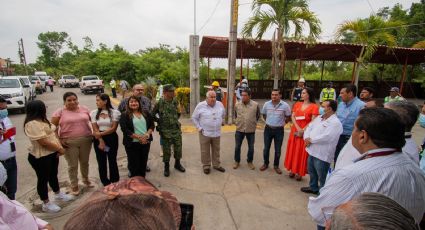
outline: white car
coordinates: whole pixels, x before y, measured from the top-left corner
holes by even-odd
[[[29,100],[29,90],[30,86],[25,84],[23,80],[15,76],[8,76],[0,78],[0,96],[1,96],[6,99],[7,103],[7,108],[10,109],[19,109],[23,112],[25,112],[25,108],[27,103]]]
[[[79,85],[79,79],[74,76],[75,75],[63,75],[59,78],[58,82],[60,83],[58,83],[60,87],[78,87]]]
[[[36,96],[36,88],[35,84],[32,84],[32,83],[29,76],[15,76],[23,80],[24,84],[24,85],[28,85],[30,86],[28,90],[29,92],[29,100],[33,100]]]
[[[101,80],[98,76],[94,75],[91,75],[87,76],[82,76],[80,83],[80,89],[83,94],[87,94],[89,92],[95,92],[104,93],[104,89],[103,80]]]

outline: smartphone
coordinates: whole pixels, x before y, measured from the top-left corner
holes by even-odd
[[[191,230],[193,224],[193,220],[194,206],[193,204],[184,203],[180,203],[181,213],[181,221],[180,225],[179,230]]]

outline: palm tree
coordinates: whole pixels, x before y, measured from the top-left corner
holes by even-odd
[[[307,40],[312,41],[316,39],[321,32],[320,21],[313,12],[310,11],[308,7],[307,0],[254,0],[252,4],[253,16],[248,19],[242,30],[242,34],[244,38],[251,38],[255,40],[261,39],[266,31],[270,28],[274,28],[277,33],[277,41],[278,53],[273,55],[273,57],[280,55],[279,72],[282,76],[284,68],[284,63],[286,58],[286,54],[284,46],[284,38],[288,38],[292,30],[294,39],[300,39],[303,34],[304,26],[308,24],[309,31]],[[277,88],[278,84],[278,74],[275,74],[274,81],[274,87]]]
[[[397,36],[394,34],[400,34],[405,33],[405,29],[403,27],[399,27],[403,24],[399,21],[386,21],[381,17],[376,15],[372,15],[368,18],[364,19],[359,19],[352,21],[346,21],[339,25],[337,29],[336,36],[338,38],[342,37],[347,32],[353,35],[352,42],[362,45],[362,49],[356,61],[358,62],[355,75],[355,81],[354,83],[357,87],[358,83],[360,70],[362,65],[370,59],[376,51],[379,45],[386,45],[391,48],[397,45]]]

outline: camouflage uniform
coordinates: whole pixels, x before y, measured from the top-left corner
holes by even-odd
[[[163,162],[169,162],[171,155],[171,146],[174,145],[174,158],[178,160],[182,158],[182,138],[181,125],[178,120],[180,116],[178,109],[178,103],[176,99],[169,101],[165,100],[164,98],[160,98],[158,102],[155,106],[153,110],[153,115],[155,120],[158,124],[157,129],[158,130],[163,142]]]

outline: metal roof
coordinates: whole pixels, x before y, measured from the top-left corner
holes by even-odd
[[[309,44],[301,41],[285,41],[285,47],[287,56],[287,60],[292,60],[299,59],[307,61],[312,60],[340,61],[349,62],[354,62],[356,58],[361,52],[362,45],[358,44],[317,42],[313,44]],[[414,48],[394,47],[390,49],[386,46],[379,46],[377,50],[369,62],[373,63],[396,64],[405,64],[407,57],[407,64],[411,65],[425,62],[425,49]],[[238,38],[237,43],[237,58],[252,59],[271,59],[272,55],[272,42],[269,40],[260,40],[253,42],[247,39],[242,39]],[[200,48],[200,57],[207,58],[228,58],[228,37],[203,36]]]

